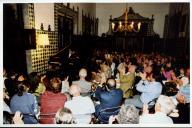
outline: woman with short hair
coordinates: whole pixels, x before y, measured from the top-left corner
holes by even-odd
[[[59,108],[63,107],[65,102],[66,102],[67,98],[64,94],[61,93],[61,82],[60,78],[56,77],[55,77],[50,80],[50,85],[46,90],[41,96],[40,101],[41,106],[40,111],[40,123],[45,124],[54,124],[54,118],[56,113]]]

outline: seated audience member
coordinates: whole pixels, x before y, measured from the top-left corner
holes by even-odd
[[[16,78],[17,74],[15,72],[12,72],[8,73],[8,78],[4,80],[4,84],[10,98],[11,98],[17,93],[17,89]]]
[[[167,80],[171,80],[171,77],[173,76],[171,76],[173,72],[171,65],[171,62],[167,62],[165,66],[165,68],[162,68],[162,72],[164,76]]]
[[[113,56],[110,56],[109,60],[110,64],[111,72],[111,76],[115,76],[116,65],[113,59]]]
[[[30,87],[29,91],[35,95],[37,99],[37,100],[39,104],[39,99],[41,95],[45,92],[46,88],[44,84],[43,83],[43,79],[47,76],[40,76],[36,73],[38,72],[33,72],[29,74],[29,79]]]
[[[96,98],[99,100],[100,104],[95,106],[96,111],[95,113],[96,117],[98,117],[100,113],[101,110],[108,108],[117,107],[121,105],[123,96],[123,93],[121,89],[116,89],[116,83],[115,79],[111,78],[109,78],[106,83],[107,85],[103,86],[106,88],[104,89],[100,87],[98,87],[95,93]],[[104,116],[106,115],[101,115]]]
[[[145,68],[143,69],[147,76],[146,77],[148,80],[148,76],[149,78],[153,70],[152,66],[145,66],[147,67],[143,67]]]
[[[72,84],[79,85],[81,88],[81,94],[85,96],[89,95],[89,93],[91,90],[91,83],[85,80],[87,79],[85,79],[87,76],[87,70],[85,68],[81,68],[83,69],[80,69],[79,74],[80,79],[77,81],[73,81]]]
[[[115,121],[117,120],[117,123],[120,124],[138,124],[139,122],[139,112],[133,105],[129,106],[123,106],[125,105],[121,106],[120,112],[117,114],[119,115],[113,116],[114,115],[110,116],[109,120],[109,124],[111,124]]]
[[[178,103],[182,103],[185,104],[190,102],[190,84],[189,83],[185,85],[186,86],[181,87],[176,97],[178,98],[176,99],[180,102]]]
[[[178,102],[177,108],[179,111],[179,117],[174,119],[174,122],[177,123],[190,123],[190,85],[189,83],[187,84],[186,85],[181,87],[177,95],[176,94],[176,98]]]
[[[57,112],[55,116],[55,123],[58,124],[74,124],[75,123],[71,110],[65,107],[61,108],[57,111]]]
[[[142,108],[144,103],[145,104],[154,105],[154,102],[153,101],[161,95],[162,90],[162,86],[160,82],[157,81],[159,81],[158,78],[159,77],[157,73],[153,72],[148,79],[150,80],[146,80],[146,73],[144,72],[145,73],[140,73],[140,77],[142,78],[136,86],[137,91],[141,92],[141,95],[136,95],[131,99],[127,99],[125,100],[125,104],[126,106],[132,104],[136,107],[138,108]]]
[[[120,75],[120,89],[122,89],[123,93],[123,98],[127,98],[131,96],[132,96],[132,90],[135,77],[135,68],[137,68],[133,65],[130,65],[128,71],[128,72],[126,75],[125,68],[119,69]]]
[[[16,112],[13,117],[12,114],[8,113],[10,112],[4,111],[3,112],[3,124],[24,124],[23,119],[22,121],[23,115],[18,111],[16,111]]]
[[[36,118],[36,114],[38,113],[38,106],[37,104],[36,97],[32,94],[26,92],[26,86],[25,88],[26,83],[24,82],[22,82],[22,83],[18,85],[18,93],[13,96],[10,103],[10,108],[13,114],[14,113],[17,111],[20,111],[23,115],[24,119],[24,123],[27,124],[37,124],[38,122]]]
[[[27,78],[25,74],[23,73],[18,73],[17,77],[16,75],[16,80],[19,84],[20,83],[27,80]]]
[[[48,88],[47,89],[41,96],[40,101],[41,105],[40,112],[40,123],[45,124],[54,124],[54,118],[56,113],[59,108],[63,107],[65,102],[67,99],[65,95],[61,93],[61,80],[59,78],[55,77],[54,78],[50,80],[50,87]]]
[[[111,77],[111,70],[110,66],[105,63],[107,62],[102,62],[104,63],[100,64],[101,72],[102,73],[105,75],[106,79],[110,77]]]
[[[71,85],[70,89],[70,93],[73,97],[72,96],[72,100],[66,102],[64,107],[69,108],[72,112],[73,115],[75,119],[77,124],[89,124],[91,121],[92,115],[95,111],[94,105],[92,100],[87,96],[82,97],[80,94],[81,90],[80,86],[76,85],[72,84],[74,85]]]
[[[173,124],[173,120],[167,115],[171,114],[171,112],[173,112],[176,106],[175,106],[173,101],[171,97],[166,96],[162,95],[160,95],[155,105],[155,113],[153,114],[149,114],[148,107],[149,106],[145,104],[143,108],[143,113],[140,117],[139,122],[139,124]]]
[[[29,92],[34,93],[37,88],[40,82],[40,76],[36,73],[38,72],[31,72],[28,77],[28,81],[30,85],[30,87]],[[34,94],[34,95],[35,95],[36,94]]]
[[[178,77],[177,78],[182,81],[180,82],[183,83],[179,86],[184,86],[188,84],[189,83],[189,79],[186,75],[186,72],[184,68],[180,68],[180,73]]]

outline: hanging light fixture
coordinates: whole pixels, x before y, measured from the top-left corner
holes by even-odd
[[[113,22],[111,23],[112,27],[111,25],[112,29],[112,31],[115,32],[139,32],[141,28],[141,22],[135,22],[133,21],[129,22],[128,19],[128,13],[127,8],[126,8],[124,21],[119,21],[119,23],[115,23]]]

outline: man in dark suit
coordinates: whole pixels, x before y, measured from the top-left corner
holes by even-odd
[[[95,93],[97,99],[99,100],[100,104],[98,105],[96,105],[95,110],[96,108],[95,116],[98,117],[100,113],[100,111],[107,108],[111,108],[120,106],[122,102],[123,97],[123,93],[121,89],[116,89],[116,83],[115,79],[111,78],[109,78],[106,83],[105,88],[106,89],[100,88],[98,87]],[[106,115],[101,115],[104,116]]]

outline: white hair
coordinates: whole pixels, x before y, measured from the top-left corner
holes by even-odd
[[[73,95],[81,92],[81,89],[79,85],[77,85],[73,84],[73,86],[72,84],[69,91],[71,95]]]
[[[169,114],[174,110],[176,106],[175,106],[174,102],[171,97],[166,96],[164,95],[160,95],[156,103],[158,103],[159,104],[161,108],[161,112],[162,112],[168,115]]]
[[[74,123],[74,120],[71,110],[65,107],[61,108],[60,108],[55,115],[55,121],[54,119],[55,123],[60,123],[58,122],[65,124],[70,124]]]

